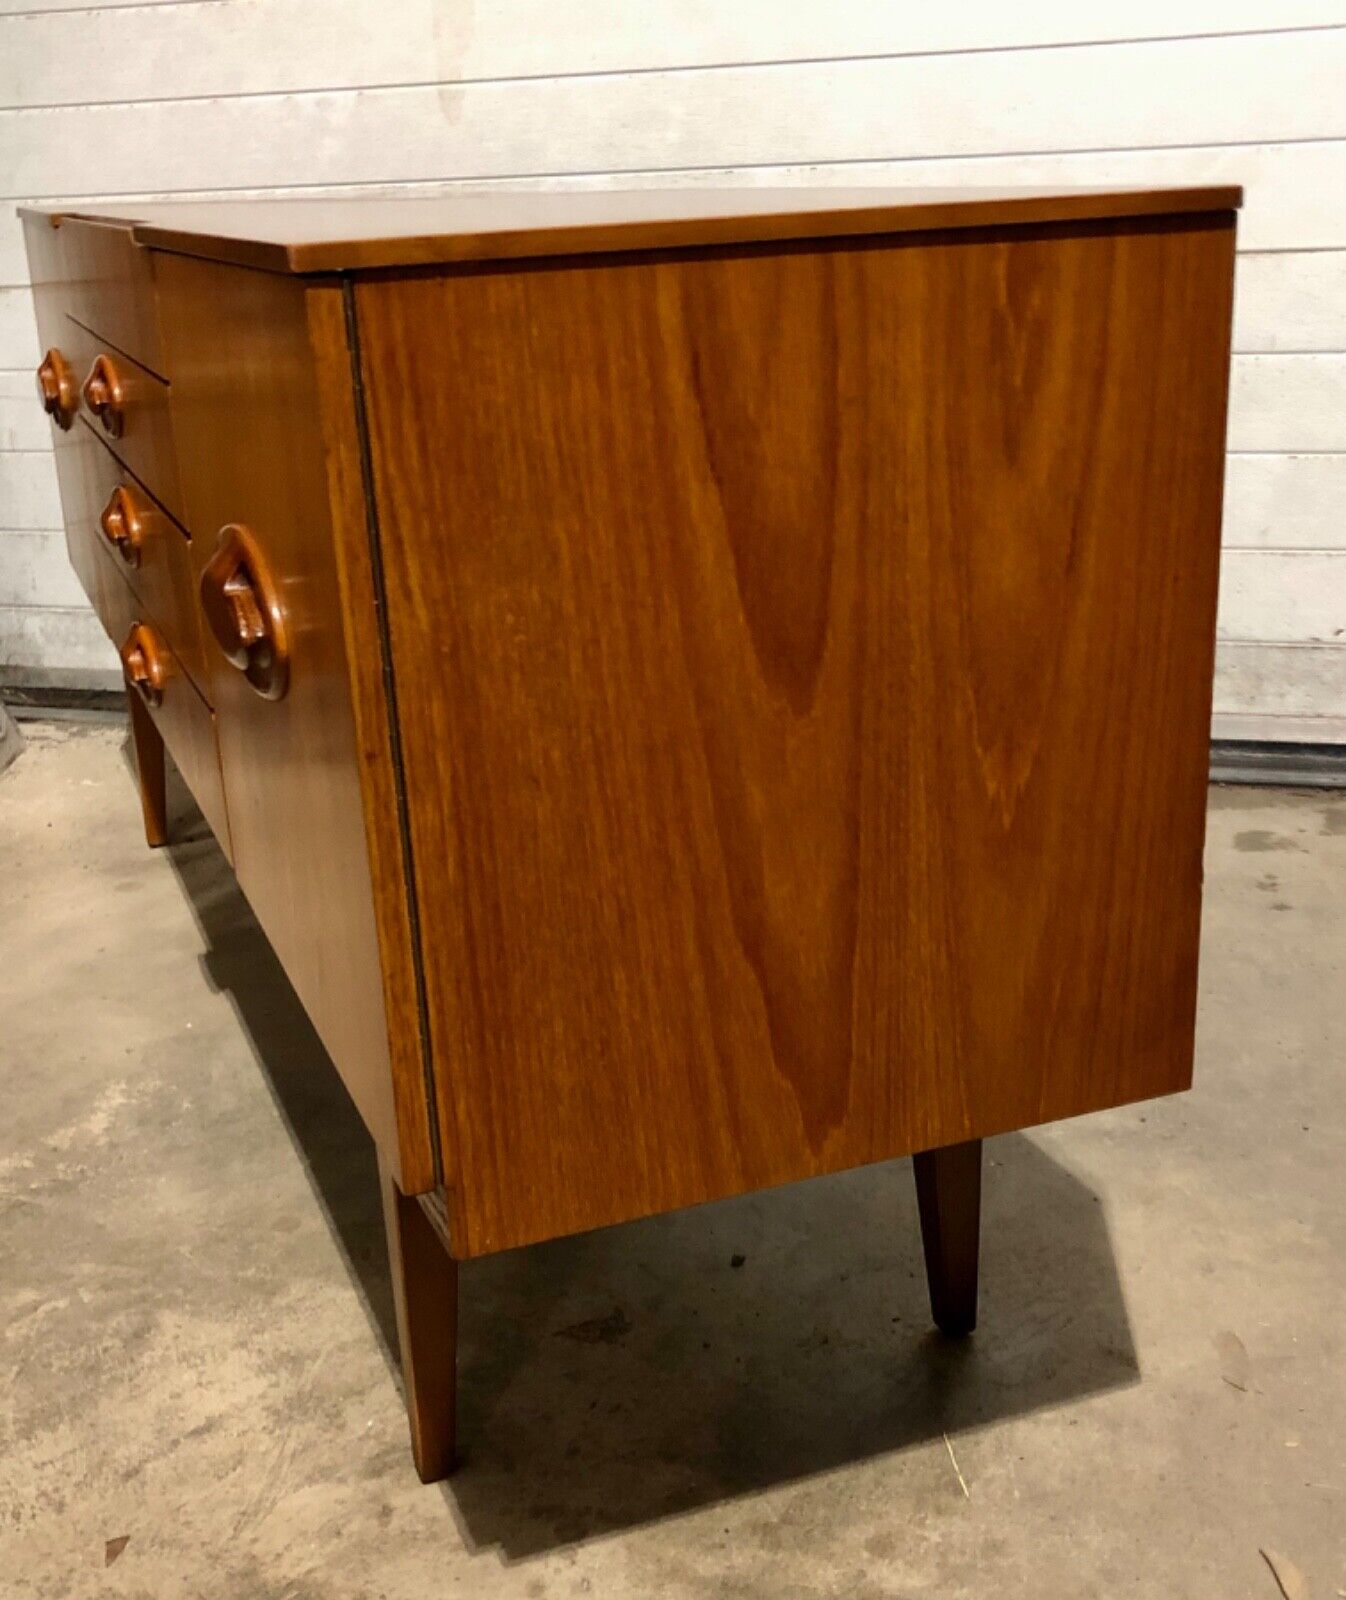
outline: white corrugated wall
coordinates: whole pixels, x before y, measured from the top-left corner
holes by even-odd
[[[565,186],[914,183],[1244,183],[1217,702],[1217,734],[1346,743],[1346,0],[1285,0],[1276,9],[1246,0],[926,7],[844,0],[814,7],[759,0],[593,0],[568,8],[534,0],[180,0],[79,6],[67,0],[0,0],[0,681],[92,681],[114,663],[66,565],[53,467],[30,373],[38,354],[15,202],[429,188],[506,181]]]

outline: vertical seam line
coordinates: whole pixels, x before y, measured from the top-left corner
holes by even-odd
[[[342,298],[356,417],[367,536],[373,582],[382,679],[389,716],[389,734],[416,993],[417,1019],[434,1175],[440,1185],[446,1182],[431,1050],[428,1000],[422,955],[422,930],[415,874],[396,681],[393,666],[385,574],[383,560],[353,281],[348,274],[342,277]]]

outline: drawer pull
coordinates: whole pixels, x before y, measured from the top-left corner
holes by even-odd
[[[37,370],[37,382],[44,410],[65,431],[73,424],[77,406],[76,381],[69,363],[59,349],[53,347],[46,352]]]
[[[264,699],[282,699],[288,686],[289,658],[288,627],[275,580],[256,538],[243,526],[231,523],[220,530],[216,548],[203,570],[200,582],[201,603],[208,625],[221,651]]]
[[[122,434],[124,423],[125,391],[122,379],[111,359],[101,352],[95,358],[82,390],[85,403],[109,435],[117,438]]]
[[[168,676],[166,656],[152,628],[143,623],[135,623],[119,652],[127,681],[150,706],[158,706],[162,701],[164,684]]]
[[[126,564],[133,567],[138,566],[155,511],[125,485],[117,485],[100,516],[100,528]]]

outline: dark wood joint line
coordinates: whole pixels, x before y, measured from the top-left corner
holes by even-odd
[[[447,1253],[453,1257],[446,1193],[443,1188],[437,1188],[416,1196],[423,1212]]]
[[[444,1184],[446,1175],[431,1053],[432,1048],[422,943],[422,929],[412,852],[412,840],[395,676],[393,668],[386,588],[368,423],[353,280],[343,275],[341,285],[359,449],[361,477],[375,601],[375,623],[379,645],[381,672],[388,707],[390,744],[397,809],[397,820],[414,965],[417,1017],[432,1160],[436,1182]]]

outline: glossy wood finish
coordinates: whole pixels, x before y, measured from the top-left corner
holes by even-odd
[[[61,429],[69,429],[77,412],[79,397],[74,372],[63,352],[55,347],[47,349],[37,369],[37,383],[44,410]]]
[[[404,1140],[401,1180],[406,1192],[425,1192],[435,1182],[453,1183],[456,1170],[450,1139],[434,1118],[424,1001],[420,983],[413,882],[407,851],[404,798],[399,784],[400,755],[394,718],[395,689],[378,619],[387,611],[382,599],[382,574],[375,571],[376,537],[370,522],[362,435],[354,391],[346,295],[339,286],[310,287],[305,298],[327,460],[328,494],[338,588],[347,631],[346,652],[386,1013],[390,1021],[389,1048],[398,1127],[426,1132]]]
[[[149,535],[149,526],[154,514],[153,502],[141,500],[129,486],[119,484],[112,491],[100,515],[100,527],[114,550],[127,566],[134,568],[139,566]]]
[[[1178,1089],[1190,1081],[1232,272],[1232,217],[944,236],[883,245],[731,252],[372,282],[357,291],[432,1034],[442,1121],[457,1130],[460,1252],[465,1256]]]
[[[756,188],[540,192],[517,189],[427,197],[131,203],[81,209],[82,214],[123,219],[139,242],[164,249],[271,270],[294,272],[342,271],[753,242],[870,235],[1228,210],[1241,204],[1241,189],[1229,186],[1123,189],[944,188],[875,186],[850,189]]]
[[[162,739],[227,858],[232,859],[231,827],[223,787],[214,713],[191,682],[163,634],[127,582],[124,569],[111,551],[99,550],[97,558],[102,573],[95,589],[100,617],[121,652],[130,690]],[[141,792],[149,834],[152,816],[163,812],[151,741],[148,767],[141,764]],[[141,679],[142,667],[153,693],[137,692],[136,682]],[[138,759],[147,743],[133,723]]]
[[[381,1155],[380,1179],[404,1385],[415,1465],[423,1482],[439,1481],[453,1469],[456,1451],[456,1368],[458,1267],[445,1248],[418,1200],[403,1193]]]
[[[199,592],[202,614],[220,654],[263,699],[281,700],[288,687],[290,663],[290,624],[266,550],[251,529],[229,522],[217,534],[214,548],[201,571]]]
[[[126,468],[183,526],[188,526],[180,489],[168,384],[127,356],[110,350],[105,340],[67,317],[63,335],[64,347],[81,382],[81,413]]]
[[[212,701],[212,688],[196,593],[197,577],[189,539],[185,531],[98,439],[84,459],[90,499],[98,509],[97,522],[105,545],[148,614],[165,637],[181,665],[207,701]],[[91,432],[91,425],[81,419],[79,427]]]
[[[101,349],[95,356],[80,391],[84,406],[110,438],[119,438],[124,430],[126,418],[127,386],[117,360]]]
[[[106,538],[101,527],[101,514],[107,500],[107,476],[110,462],[115,472],[117,464],[83,419],[78,419],[69,432],[58,433],[55,453],[67,548],[72,566],[101,621],[111,634],[102,591],[111,572],[105,556]]]
[[[978,1140],[915,1154],[913,1160],[924,1251],[933,1319],[941,1331],[951,1336],[965,1336],[976,1328],[982,1163],[982,1142]]]
[[[165,751],[164,742],[137,687],[128,681],[126,694],[146,840],[149,847],[158,848],[168,843],[166,790]]]
[[[435,1181],[423,1078],[394,1086],[362,797],[360,753],[353,720],[347,647],[328,506],[325,458],[303,285],[271,275],[238,271],[176,256],[157,264],[165,355],[173,375],[174,418],[196,560],[204,566],[221,529],[234,523],[249,528],[266,560],[294,642],[293,664],[284,698],[264,699],[241,673],[224,666],[212,674],[238,880],[362,1115],[408,1193]],[[350,619],[356,640],[370,638],[374,618]]]
[[[128,683],[150,707],[162,704],[164,686],[169,673],[169,648],[149,623],[137,622],[123,641],[119,654]]]
[[[71,325],[67,312],[68,292],[64,279],[67,267],[56,245],[58,234],[45,217],[33,216],[25,223],[39,342],[49,352],[59,353],[58,392],[63,414],[58,418],[49,406],[46,391],[39,378],[38,399],[49,417],[68,550],[72,565],[96,611],[101,611],[97,592],[103,565],[97,558],[101,536],[97,519],[102,504],[92,504],[89,480],[91,454],[101,449],[87,427],[77,420],[79,401],[79,376],[65,344]]]
[[[151,253],[135,243],[129,222],[105,218],[95,220],[23,208],[26,242],[34,279],[61,282],[63,312],[100,336],[112,350],[128,356],[161,377],[166,376],[159,335]]]
[[[951,1335],[975,1326],[983,1136],[1184,1087],[1190,1080],[1236,190],[1113,195],[499,196],[426,204],[140,208],[137,228],[28,222],[44,345],[69,352],[95,410],[55,437],[72,554],[98,613],[123,650],[148,839],[164,840],[164,745],[182,768],[377,1143],[413,1449],[424,1479],[453,1465],[458,1259],[911,1151],[935,1321]],[[485,266],[295,281],[290,271],[473,259]],[[188,621],[219,715],[192,687]],[[60,413],[63,382],[50,361],[42,399]],[[148,265],[135,236],[174,245]],[[152,332],[124,311],[159,302]]]

